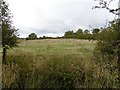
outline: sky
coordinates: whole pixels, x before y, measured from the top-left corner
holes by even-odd
[[[99,5],[99,3],[97,0],[96,2],[93,0],[7,0],[7,1],[9,4],[9,10],[10,8],[12,15],[13,13],[13,18],[12,18],[14,26],[19,29],[18,33],[20,34],[20,37],[26,37],[31,33],[35,33],[39,36],[37,37],[44,36],[50,36],[54,37],[59,36],[63,36],[66,31],[71,30],[76,31],[80,28],[84,30],[87,29],[91,30],[94,28],[98,28],[103,27],[105,26],[107,21],[113,20],[116,16],[110,13],[105,9],[92,9],[93,6]],[[115,8],[117,7],[117,3],[115,3],[119,0],[115,0],[114,2],[110,4],[110,8]],[[108,1],[110,0],[106,0]]]

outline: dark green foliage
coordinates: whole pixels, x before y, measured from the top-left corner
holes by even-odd
[[[99,34],[99,32],[102,30],[100,29],[96,28],[92,30],[92,36],[94,40],[97,40],[97,38]]]
[[[86,29],[83,33],[86,34],[90,34],[90,31]]]
[[[14,29],[16,28],[12,26],[11,16],[12,17],[9,9],[8,8],[8,4],[5,3],[7,2],[3,2],[2,5],[2,12],[1,10],[2,14],[1,18],[2,20],[2,45],[4,48],[6,44],[7,45],[11,48],[17,45],[18,41],[18,36],[17,38],[18,34],[17,32],[18,30],[19,29]]]
[[[89,30],[85,30],[84,33],[82,29],[78,29],[75,33],[72,31],[66,31],[64,36],[62,37],[64,38],[68,38],[81,39],[87,39],[91,40],[95,39],[94,35],[90,34]]]
[[[119,75],[120,72],[119,67],[120,69],[119,65],[120,67],[119,58],[119,52],[118,54],[119,48],[119,42],[120,38],[118,38],[119,36],[118,29],[119,31],[118,26],[118,21],[115,21],[111,22],[109,27],[103,29],[102,32],[99,33],[97,39],[98,40],[97,45],[95,48],[94,55],[96,62],[100,64],[101,63],[106,65],[106,67],[102,65],[100,66],[103,67],[104,67],[109,70],[109,72],[111,75],[114,74],[114,73],[117,69],[117,76],[114,78],[116,78],[115,82],[119,84],[116,85],[119,85],[120,84],[119,81],[120,76]]]
[[[73,36],[73,31],[66,31],[64,35],[65,38],[72,38]]]
[[[97,28],[96,28],[94,29],[93,29],[92,33],[95,34],[96,34],[101,30]]]
[[[108,28],[104,28],[102,31],[102,32],[99,33],[97,37],[98,42],[96,48],[95,49],[100,52],[102,53],[100,54],[107,55],[113,55],[117,56],[117,46],[118,48],[117,44],[118,40],[117,41],[118,34],[117,29],[118,31],[118,27],[116,22],[112,22],[110,26]]]
[[[83,30],[82,29],[78,29],[76,32],[76,34],[83,34]]]
[[[52,37],[44,36],[42,37],[37,38],[40,39],[60,39],[64,37]]]
[[[3,15],[0,16],[2,24],[1,23],[2,31],[2,40],[3,54],[3,63],[6,63],[6,49],[11,48],[15,46],[17,46],[18,42],[18,32],[17,34],[18,29],[14,29],[16,28],[12,26],[11,16],[12,18],[10,11],[8,7],[8,4],[4,1],[3,0],[1,7],[1,14]]]
[[[43,36],[43,39],[46,39],[46,36]]]
[[[54,37],[43,36],[42,39],[54,39]]]
[[[37,39],[37,34],[33,33],[31,33],[31,35],[30,33],[26,39],[27,40],[32,40]]]

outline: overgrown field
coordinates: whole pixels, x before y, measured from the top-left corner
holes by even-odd
[[[115,69],[111,72],[110,72],[113,67],[109,68],[110,66],[103,62],[98,62],[95,57],[94,59],[93,53],[96,42],[94,41],[83,40],[73,39],[45,39],[41,40],[26,40],[20,42],[19,47],[18,47],[8,51],[7,54],[7,65],[3,65],[3,87],[6,88],[106,88],[106,87],[110,88],[114,88],[118,87],[117,75],[117,71]],[[112,62],[111,66],[116,66],[116,62]]]

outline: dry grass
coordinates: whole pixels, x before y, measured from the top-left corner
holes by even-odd
[[[94,48],[96,44],[96,41],[81,40],[75,39],[46,39],[42,40],[35,40],[21,41],[19,48],[15,48],[12,50],[8,51],[7,58],[8,62],[8,66],[3,67],[3,74],[4,76],[3,81],[5,85],[3,86],[6,87],[11,87],[34,88],[61,88],[65,87],[70,88],[85,88],[92,87],[90,88],[111,87],[117,87],[117,83],[116,78],[117,76],[116,71],[111,74],[110,73],[108,67],[104,62],[96,63],[92,55]],[[12,71],[13,72],[9,71],[15,68],[10,68],[11,63],[15,63],[14,66],[16,68],[15,64],[16,65],[18,65],[17,70],[16,72]],[[12,73],[16,73],[17,71],[17,74],[13,75],[13,81],[9,78],[10,73]]]

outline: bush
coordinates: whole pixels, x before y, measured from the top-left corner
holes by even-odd
[[[103,77],[103,74],[101,77],[101,73],[99,74],[98,78],[102,78],[101,79],[98,83],[97,81],[98,85],[102,85],[101,86],[102,87],[108,88],[115,87],[119,87],[118,76],[119,78],[118,73],[119,72],[118,69],[119,68],[118,65],[117,61],[118,55],[117,53],[118,49],[118,35],[117,31],[118,29],[117,22],[112,22],[110,26],[111,27],[104,28],[103,31],[98,34],[97,39],[98,41],[96,46],[94,50],[94,60],[97,60],[95,61],[97,66],[99,66],[98,69],[99,67],[101,71],[99,71],[104,73],[104,76],[107,75],[105,76],[107,77]],[[98,86],[96,86],[98,87],[100,87]]]

